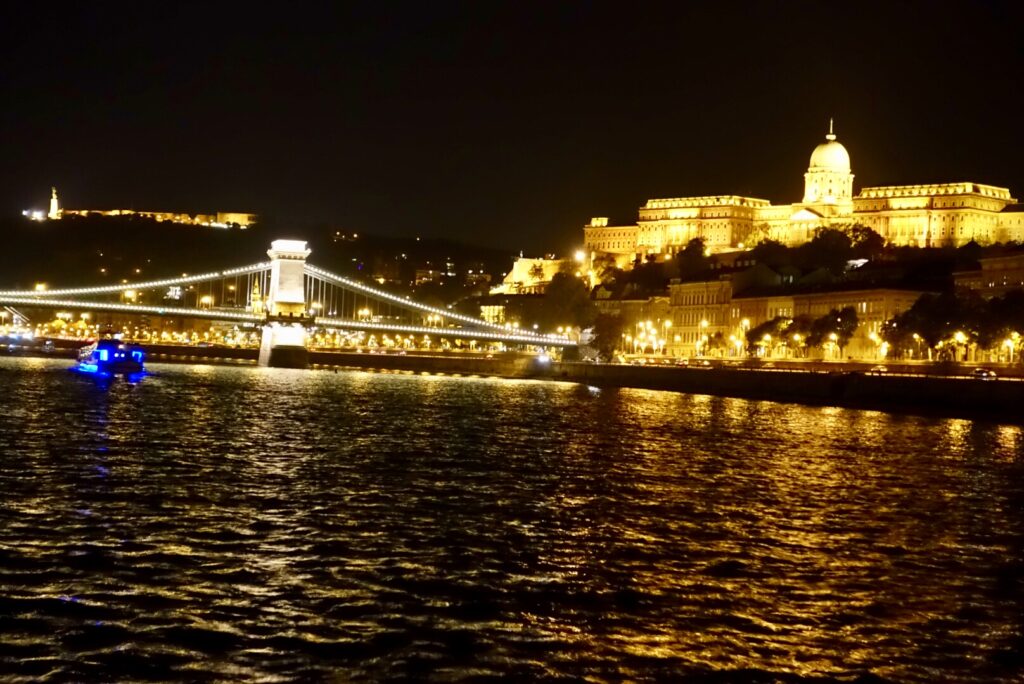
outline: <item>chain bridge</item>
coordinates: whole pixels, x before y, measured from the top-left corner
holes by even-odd
[[[156,280],[57,289],[0,291],[0,307],[71,309],[161,317],[193,318],[252,326],[260,329],[260,365],[298,367],[306,366],[309,335],[313,329],[416,336],[440,339],[503,343],[541,348],[561,348],[575,346],[576,342],[560,335],[546,335],[515,329],[425,304],[330,272],[306,262],[311,252],[304,240],[274,240],[267,254],[270,260],[214,272]]]

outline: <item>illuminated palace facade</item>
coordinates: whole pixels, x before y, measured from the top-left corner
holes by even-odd
[[[826,140],[812,151],[802,202],[777,206],[764,199],[727,195],[648,200],[640,209],[636,225],[609,226],[607,218],[594,218],[584,229],[585,249],[592,254],[609,254],[624,262],[649,255],[668,256],[682,250],[691,239],[701,237],[712,252],[737,250],[766,238],[795,246],[810,240],[818,228],[859,224],[877,231],[889,244],[913,246],[961,245],[973,240],[983,244],[1024,240],[1024,212],[1008,189],[974,182],[866,187],[855,195],[849,154],[833,133],[831,124]]]

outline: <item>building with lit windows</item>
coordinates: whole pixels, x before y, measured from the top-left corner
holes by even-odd
[[[782,303],[774,307],[770,306],[764,311],[741,311],[737,303],[739,294],[751,288],[767,288],[782,285],[783,277],[763,264],[719,275],[716,279],[684,281],[674,280],[669,285],[670,314],[673,332],[669,347],[670,354],[677,357],[714,355],[735,356],[745,345],[737,345],[744,333],[742,320],[759,322],[777,315],[787,315],[787,309],[792,307],[791,298],[782,298]]]
[[[671,348],[673,335],[670,297],[660,296],[639,299],[598,299],[594,301],[600,314],[619,316],[622,322],[622,339],[619,349],[628,353],[642,354],[655,353],[663,353],[671,355]]]
[[[858,328],[843,352],[846,357],[862,360],[882,358],[880,333],[884,323],[910,308],[925,291],[918,289],[903,289],[891,287],[851,287],[834,284],[824,287],[802,288],[761,287],[755,286],[743,289],[731,277],[714,281],[672,284],[670,288],[672,330],[673,334],[667,353],[677,357],[697,356],[730,357],[745,357],[747,344],[746,334],[751,329],[776,317],[793,318],[804,316],[815,319],[851,306],[857,313]],[[776,340],[767,356],[792,356],[800,345],[798,340]],[[814,357],[824,353],[820,350],[813,350],[810,355]]]
[[[804,179],[805,190],[801,202],[777,206],[764,199],[732,195],[649,199],[639,210],[637,223],[630,225],[610,225],[606,217],[596,217],[584,229],[584,246],[591,255],[610,254],[621,264],[651,255],[666,258],[682,250],[692,238],[702,238],[713,253],[740,249],[767,238],[793,246],[809,241],[819,228],[862,225],[877,231],[889,244],[913,246],[960,246],[973,240],[983,244],[1024,240],[1024,213],[1008,189],[974,182],[865,187],[854,195],[854,177],[848,151],[837,139],[831,124],[825,140],[814,148]]]
[[[880,351],[882,326],[887,321],[909,309],[925,292],[921,290],[897,289],[886,287],[864,289],[834,289],[826,291],[793,294],[792,317],[807,316],[813,319],[819,318],[834,310],[841,311],[849,306],[856,311],[858,322],[856,331],[843,351],[848,358],[868,360],[885,356]]]
[[[1013,254],[983,258],[979,259],[979,268],[975,270],[954,272],[954,281],[957,287],[962,287],[978,291],[986,299],[1004,295],[1012,289],[1024,289],[1024,252]]]

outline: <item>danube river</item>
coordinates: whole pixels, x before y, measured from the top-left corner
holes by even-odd
[[[566,383],[232,367],[155,365],[143,381],[104,383],[66,371],[67,361],[0,358],[0,672],[5,680],[204,680],[477,681],[494,677],[580,681],[683,681],[716,673],[718,681],[819,681],[817,677],[904,681],[1021,681],[1024,663],[1024,441],[1021,427],[635,390],[601,390]]]

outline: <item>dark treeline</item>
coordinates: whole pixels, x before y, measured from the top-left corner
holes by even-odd
[[[930,349],[932,356],[954,360],[963,359],[969,349],[993,353],[1001,353],[1016,360],[1024,327],[1024,290],[1015,289],[987,300],[974,290],[957,289],[941,293],[922,295],[911,308],[887,322],[882,331],[882,338],[891,345],[895,356],[919,356]]]
[[[417,268],[445,269],[450,262],[460,277],[469,270],[487,270],[498,280],[512,265],[513,255],[503,251],[443,241],[359,235],[358,239],[337,239],[337,232],[325,226],[297,229],[266,221],[246,229],[221,229],[176,224],[135,216],[113,217],[68,217],[58,221],[33,222],[19,217],[0,220],[0,234],[8,248],[0,251],[0,288],[30,288],[37,282],[46,282],[52,287],[118,283],[125,279],[131,281],[218,270],[266,260],[266,250],[275,238],[307,239],[313,252],[310,262],[344,275],[369,278],[382,273],[395,282],[412,283]]]
[[[0,253],[0,282],[4,288],[31,288],[35,282],[45,282],[52,286],[68,286],[118,283],[123,279],[134,280],[167,277],[185,272],[196,273],[264,260],[269,241],[258,226],[242,231],[155,222],[152,218],[130,217],[70,217],[57,221],[36,222],[20,219],[5,220],[0,227],[8,248]]]
[[[815,273],[817,283],[851,281],[867,283],[897,282],[929,289],[946,289],[952,286],[952,273],[957,270],[969,270],[978,267],[978,259],[1020,250],[1019,244],[999,244],[984,246],[972,242],[958,248],[950,246],[926,247],[887,246],[877,232],[862,226],[854,226],[820,229],[811,240],[799,246],[787,246],[769,239],[764,239],[747,251],[741,261],[758,263],[786,276],[784,282],[796,284],[806,275]],[[729,270],[731,262],[718,255],[708,255],[702,238],[693,238],[673,259],[658,261],[653,257],[634,263],[631,269],[618,269],[611,257],[599,258],[594,265],[602,287],[610,291],[612,298],[644,298],[666,294],[671,280],[692,281],[715,278],[724,270]]]
[[[746,347],[748,352],[756,352],[759,348],[769,351],[781,345],[794,350],[798,356],[806,356],[807,349],[823,349],[832,343],[842,352],[856,331],[860,322],[854,307],[846,307],[842,309],[832,309],[826,314],[817,318],[807,315],[799,315],[792,318],[779,316],[752,327],[746,334]]]

